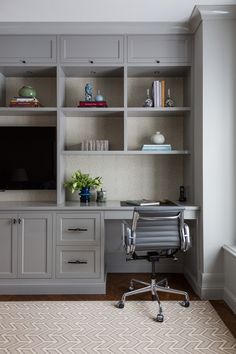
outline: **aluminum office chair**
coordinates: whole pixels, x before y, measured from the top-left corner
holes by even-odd
[[[189,227],[184,222],[183,213],[185,208],[179,207],[167,207],[137,207],[134,209],[133,218],[131,222],[123,220],[122,224],[123,230],[123,244],[126,250],[126,253],[130,260],[145,259],[152,263],[152,270],[151,283],[148,283],[134,279],[131,280],[129,289],[130,291],[123,294],[122,298],[115,306],[119,308],[124,308],[126,297],[137,294],[148,292],[152,292],[152,298],[157,300],[159,307],[159,313],[157,314],[156,321],[163,322],[164,318],[161,305],[158,294],[159,291],[163,292],[179,294],[184,296],[184,300],[180,304],[185,307],[189,307],[189,297],[187,292],[182,291],[170,288],[166,278],[160,281],[156,282],[155,263],[161,258],[170,258],[177,260],[175,253],[180,250],[186,252],[190,246],[190,238]],[[134,290],[134,283],[144,285],[145,287]]]

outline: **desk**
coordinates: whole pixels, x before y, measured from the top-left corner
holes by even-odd
[[[134,206],[121,206],[119,201],[109,201],[105,203],[91,203],[82,206],[79,202],[68,202],[60,206],[54,203],[38,202],[12,202],[0,203],[0,293],[15,294],[48,294],[58,293],[62,294],[79,293],[106,293],[106,272],[150,271],[142,265],[140,269],[139,262],[125,262],[125,254],[121,245],[121,219],[132,219]],[[197,232],[195,227],[198,219],[199,208],[193,205],[185,204],[178,204],[185,207],[184,214],[185,219],[193,223],[194,229],[193,233],[194,245],[193,250],[188,257],[186,263],[191,276],[195,277],[195,268],[198,248],[195,244]],[[183,272],[184,262],[179,262],[179,267],[174,266],[174,271]],[[86,264],[78,264],[72,261],[81,258],[86,258]],[[163,271],[173,271],[168,265],[163,263]],[[79,227],[86,228],[85,232],[70,232],[70,230],[76,231]]]
[[[59,206],[59,208],[65,208],[68,210],[75,210],[79,208],[79,210],[99,210],[103,212],[104,216],[104,220],[113,220],[132,219],[133,212],[134,208],[132,205],[128,206],[121,206],[119,201],[108,201],[105,203],[100,203],[92,202],[87,205],[81,205],[80,203],[72,202],[68,202],[63,205]],[[187,220],[194,219],[198,219],[199,207],[194,205],[190,203],[185,203],[175,202],[177,206],[181,206],[185,208],[184,213],[184,218]]]

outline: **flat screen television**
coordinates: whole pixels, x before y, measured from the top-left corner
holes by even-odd
[[[56,127],[10,127],[0,126],[0,190],[38,190],[45,189],[47,190],[56,189]]]

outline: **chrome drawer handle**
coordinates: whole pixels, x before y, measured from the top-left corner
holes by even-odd
[[[80,232],[84,231],[88,231],[88,229],[84,228],[70,228],[66,231],[82,231]]]
[[[69,261],[66,263],[71,264],[87,264],[88,262],[89,261],[81,260],[77,260],[73,261]]]

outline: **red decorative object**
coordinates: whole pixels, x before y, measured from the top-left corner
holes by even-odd
[[[107,102],[105,101],[80,101],[78,107],[107,107]]]

